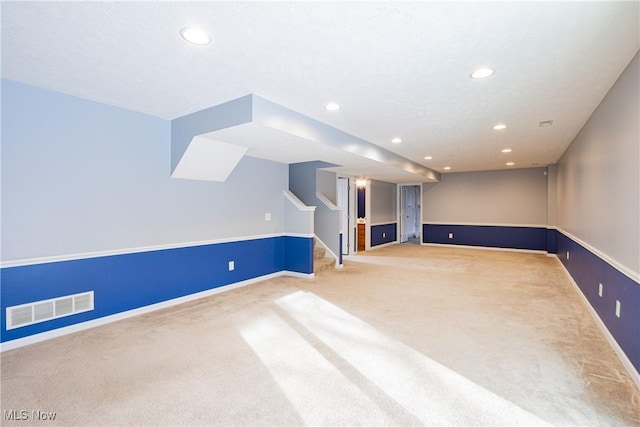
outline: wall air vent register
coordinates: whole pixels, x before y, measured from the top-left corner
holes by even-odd
[[[90,311],[94,309],[94,292],[91,291],[82,293],[19,305],[6,308],[7,330],[42,322],[75,314]]]

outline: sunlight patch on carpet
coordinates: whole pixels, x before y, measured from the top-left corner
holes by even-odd
[[[359,419],[365,425],[394,424],[392,420],[372,401],[365,395],[347,378],[274,312],[266,312],[249,324],[241,328],[240,333],[242,337],[260,359],[296,411],[307,425],[348,425]]]
[[[405,345],[381,333],[365,322],[310,292],[299,291],[278,299],[274,302],[296,321],[407,411],[424,424],[455,425],[545,425],[548,424],[536,416]],[[323,392],[316,390],[315,378],[308,378],[307,375],[314,375],[315,365],[327,363],[311,346],[299,337],[289,337],[296,344],[290,349],[281,349],[276,352],[292,353],[288,359],[294,362],[291,366],[280,360],[277,370],[272,370],[274,377],[284,376],[288,381],[291,376],[302,375],[295,381],[308,384],[310,395]],[[277,357],[267,348],[254,348],[260,357],[269,358]],[[260,332],[252,334],[251,341],[269,340],[266,336],[257,336]],[[275,325],[279,324],[275,317],[267,320]],[[314,369],[299,369],[310,364]],[[349,393],[353,393],[353,387],[346,387]]]

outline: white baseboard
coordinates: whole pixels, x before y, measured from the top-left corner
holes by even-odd
[[[554,257],[561,266],[572,285],[580,296],[583,302],[588,309],[590,313],[603,333],[605,337],[618,357],[624,367],[629,374],[636,385],[640,390],[640,373],[635,368],[624,351],[617,342],[584,294],[573,278],[557,256]]]
[[[8,351],[47,340],[89,329],[132,317],[177,305],[203,298],[281,276],[290,276],[300,278],[314,278],[313,272],[309,274],[287,271],[280,271],[239,282],[192,294],[130,310],[72,325],[5,342],[0,344],[0,352]]]
[[[304,273],[289,271],[284,271],[283,274],[284,275],[297,278],[312,279],[315,277],[315,273]]]
[[[544,254],[548,254],[547,251],[539,250],[520,249],[510,248],[492,247],[480,246],[462,245],[450,244],[428,243],[421,243],[422,246],[439,247],[457,248],[468,249],[484,250],[493,251],[497,251],[516,252],[521,253]]]
[[[390,242],[382,244],[369,247],[367,250],[374,250],[386,247],[397,244],[399,243],[396,241],[392,241],[394,242]]]

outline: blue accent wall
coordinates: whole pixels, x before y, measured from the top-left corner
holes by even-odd
[[[423,224],[423,243],[447,244],[514,249],[547,251],[547,229],[535,227],[466,225]],[[448,234],[453,232],[453,238],[449,239]]]
[[[285,262],[284,269],[288,271],[309,274],[313,273],[313,238],[293,237],[289,236],[285,238]]]
[[[557,230],[553,229],[547,229],[547,252],[551,254],[556,254],[557,252],[557,234],[558,234]]]
[[[607,262],[567,236],[560,232],[556,232],[557,240],[557,255],[564,266],[614,338],[630,360],[638,372],[640,372],[640,284],[622,273]],[[617,318],[615,314],[616,299],[621,302],[621,317]],[[603,297],[598,296],[599,283],[603,283]],[[567,260],[567,251],[570,255]]]
[[[1,281],[1,314],[2,342],[8,341],[107,316],[285,270],[303,273],[312,273],[313,239],[287,236],[266,238],[143,252],[4,268],[0,269]],[[6,331],[6,307],[94,290],[94,310]],[[228,271],[228,261],[235,261],[235,271]]]
[[[391,224],[375,225],[371,225],[371,235],[370,237],[371,247],[387,243],[395,242],[397,239],[396,231],[397,229],[397,223],[389,223]],[[382,236],[384,232],[385,237]]]

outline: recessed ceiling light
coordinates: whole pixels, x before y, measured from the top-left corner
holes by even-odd
[[[446,170],[451,170],[451,167],[449,166],[447,166],[442,169]]]
[[[497,124],[493,126],[493,130],[501,130],[506,129],[507,126],[504,124]]]
[[[425,156],[424,159],[427,160],[432,160],[432,156]]]
[[[506,148],[502,150],[502,153],[508,153],[512,152],[512,149],[508,148]]]
[[[324,106],[325,109],[329,111],[336,111],[341,109],[341,106],[338,104],[334,102],[330,102]]]
[[[479,68],[470,74],[471,79],[481,79],[486,78],[490,76],[496,72],[492,69],[488,68]]]
[[[394,138],[390,141],[393,143],[401,143],[402,141],[402,139],[397,137],[395,138]]]
[[[553,120],[548,120],[544,121],[541,121],[539,124],[540,127],[547,127],[552,125],[553,124]]]
[[[200,45],[205,45],[210,43],[211,39],[207,33],[200,29],[195,27],[186,27],[181,29],[180,34],[183,39],[193,44]]]
[[[507,162],[506,165],[508,166],[512,166],[516,163],[512,162]]]

